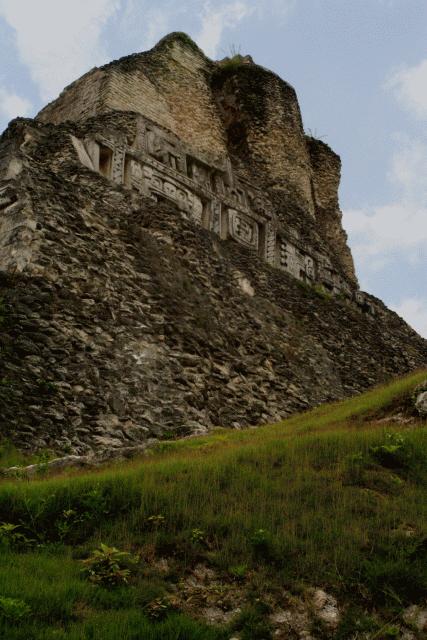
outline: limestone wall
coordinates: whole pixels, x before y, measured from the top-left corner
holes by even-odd
[[[334,255],[342,267],[345,274],[352,283],[357,284],[353,259],[347,243],[347,236],[342,226],[342,216],[339,206],[338,193],[341,171],[341,162],[339,156],[333,152],[328,145],[311,137],[307,137],[307,143],[310,155],[312,171],[313,190],[316,216],[320,231],[328,242]]]
[[[305,252],[314,259],[313,249],[325,255],[351,284],[357,286],[352,258],[342,228],[338,200],[340,159],[327,147],[305,136],[298,101],[294,89],[273,73],[243,58],[213,64],[185,34],[170,34],[148,52],[131,55],[90,72],[66,89],[57,100],[46,107],[38,116],[39,121],[58,123],[67,120],[85,120],[90,116],[117,112],[134,112],[142,115],[166,130],[209,166],[221,166],[226,173],[231,166],[250,186],[257,187],[275,199],[274,213],[285,228],[294,230],[302,247],[294,247],[289,255],[295,272],[301,273],[301,264],[305,264]],[[276,259],[277,264],[290,263]],[[301,260],[296,252],[302,250]]]
[[[37,119],[43,122],[51,122],[55,124],[68,120],[77,121],[93,116],[102,111],[102,105],[105,98],[106,84],[107,77],[103,70],[95,68],[67,87],[63,91],[57,99],[48,105],[38,114]]]
[[[212,99],[208,78],[212,64],[196,46],[190,46],[179,38],[168,37],[147,54],[140,54],[128,57],[91,72],[66,89],[58,99],[43,109],[37,117],[42,121],[57,123],[68,119],[77,120],[99,113],[114,111],[136,111],[170,130],[182,140],[198,149],[200,153],[217,160],[226,156],[226,144],[222,124]]]
[[[257,256],[250,241],[257,238],[235,213],[230,217],[229,237],[224,241],[184,209],[164,201],[155,202],[139,190],[117,181],[122,164],[113,161],[111,179],[96,171],[96,154],[90,140],[112,144],[116,150],[140,130],[127,114],[111,114],[91,121],[55,126],[25,121],[12,125],[0,143],[0,157],[11,154],[22,167],[19,175],[0,182],[0,297],[1,301],[0,362],[0,432],[21,447],[81,453],[138,447],[148,439],[201,433],[214,426],[238,427],[275,421],[293,412],[360,391],[390,376],[421,366],[427,359],[427,344],[401,320],[377,301],[377,314],[366,313],[351,300],[321,295],[313,287],[305,286],[285,270],[276,269]],[[173,200],[173,181],[197,190],[192,177],[187,184],[184,174],[171,173],[163,162],[154,158],[149,168],[162,180],[162,192]],[[294,252],[288,242],[281,253],[282,259],[300,267],[307,256]],[[134,145],[135,159],[143,164],[143,157]],[[115,142],[113,131],[122,132]]]
[[[213,87],[228,136],[230,153],[243,163],[250,165],[252,175],[257,175],[267,187],[280,191],[285,201],[297,203],[299,207],[314,215],[314,206],[311,187],[311,167],[309,154],[306,144],[298,101],[294,89],[272,73],[261,68],[250,65],[231,65],[217,70],[213,77]]]

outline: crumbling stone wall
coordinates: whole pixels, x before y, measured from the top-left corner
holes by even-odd
[[[16,119],[0,139],[0,437],[11,437],[19,446],[82,453],[139,447],[153,437],[170,437],[203,432],[216,425],[239,427],[269,422],[323,402],[356,393],[377,382],[427,364],[427,343],[380,301],[358,290],[338,203],[339,159],[324,143],[305,137],[295,91],[273,74],[252,64],[248,58],[212,63],[184,34],[171,34],[149,52],[128,57],[87,73],[40,113],[36,121]]]
[[[235,65],[229,64],[224,67],[220,67],[214,72],[212,81],[215,97],[226,127],[230,153],[242,167],[249,164],[249,173],[251,180],[255,175],[262,185],[275,190],[280,190],[284,202],[297,202],[301,208],[314,215],[314,206],[311,188],[311,173],[310,160],[305,141],[301,115],[296,94],[293,88],[272,73],[262,68],[246,64]]]
[[[76,82],[55,101],[43,109],[38,116],[41,121],[57,123],[67,120],[77,120],[98,113],[106,113],[116,110],[137,112],[170,130],[182,140],[213,159],[225,158],[226,145],[221,122],[213,103],[208,79],[213,65],[196,45],[178,33],[177,37],[165,37],[151,52],[129,56],[94,71]],[[80,110],[77,104],[81,100]]]
[[[99,135],[132,137],[136,130],[135,117],[113,114],[84,123],[55,126],[20,120],[13,123],[0,142],[0,156],[7,148],[21,168],[19,175],[0,183],[11,202],[1,201],[0,221],[5,224],[19,214],[18,229],[30,221],[32,249],[29,259],[21,260],[27,241],[14,244],[0,275],[0,414],[1,434],[30,449],[44,447],[79,453],[137,447],[152,437],[170,437],[203,432],[213,426],[243,426],[276,420],[298,410],[355,393],[390,376],[406,372],[427,362],[427,345],[398,316],[373,299],[380,312],[373,316],[348,300],[324,295],[260,259],[250,248],[231,239],[225,241],[171,204],[153,201],[140,192],[106,178],[80,163],[73,140]]]
[[[56,124],[67,120],[78,121],[95,115],[103,111],[105,96],[108,92],[108,79],[105,73],[102,69],[94,68],[79,79],[71,84],[63,90],[58,99],[48,105],[40,112],[38,117],[40,121],[49,122]]]
[[[267,260],[285,268],[291,263],[289,270],[299,278],[301,273],[310,280],[319,279],[308,275],[307,260],[314,262],[313,274],[317,273],[328,289],[336,292],[358,287],[352,259],[342,227],[338,202],[339,160],[328,148],[305,136],[297,97],[293,88],[273,73],[254,64],[250,58],[241,56],[214,63],[185,34],[175,33],[164,38],[149,52],[131,55],[94,70],[72,85],[37,115],[40,121],[58,123],[67,120],[83,120],[95,113],[99,115],[118,111],[139,113],[166,130],[191,149],[196,156],[210,166],[232,167],[248,185],[262,190],[276,206],[269,208],[270,213],[283,227],[282,239],[272,246],[273,241],[267,233]],[[316,258],[312,252],[318,250],[320,257]]]
[[[357,280],[352,256],[347,243],[347,236],[342,226],[342,214],[340,210],[338,199],[338,191],[341,173],[341,161],[338,155],[334,153],[330,147],[321,141],[307,136],[307,143],[310,155],[312,170],[312,180],[316,218],[321,233],[328,241],[343,268],[346,275],[351,282],[357,285]]]

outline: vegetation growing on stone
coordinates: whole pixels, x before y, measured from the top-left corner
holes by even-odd
[[[345,402],[324,406],[276,425],[245,431],[219,430],[210,436],[160,444],[148,458],[94,472],[27,482],[3,482],[0,486],[0,510],[4,543],[0,557],[0,598],[18,601],[16,619],[0,615],[0,628],[5,637],[16,640],[62,638],[134,638],[137,632],[148,638],[229,639],[234,631],[239,638],[269,638],[275,629],[290,630],[296,622],[298,609],[305,606],[312,637],[344,639],[363,637],[388,638],[393,627],[403,634],[408,606],[422,603],[427,594],[426,543],[427,425],[416,418],[395,422],[393,417],[410,406],[413,390],[427,375],[421,372]],[[337,600],[340,613],[334,625],[327,624],[315,602]],[[206,627],[206,620],[213,611],[222,616],[219,626]],[[277,623],[284,610],[291,612],[291,623]],[[92,569],[93,585],[82,574],[82,566]]]

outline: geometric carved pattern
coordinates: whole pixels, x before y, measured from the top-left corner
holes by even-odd
[[[234,209],[228,209],[229,221],[229,230],[233,238],[245,245],[258,250],[259,240],[259,228],[257,222],[246,215]]]
[[[305,247],[302,251],[295,244],[279,236],[280,231],[272,218],[271,205],[260,190],[233,174],[230,163],[214,166],[194,156],[178,139],[147,120],[139,120],[138,130],[130,146],[114,143],[100,135],[80,142],[101,174],[117,183],[121,183],[151,197],[162,196],[175,203],[181,211],[186,212],[194,221],[210,230],[223,239],[230,236],[240,243],[257,251],[267,263],[278,267],[300,280],[321,283],[334,293],[342,292],[349,297],[353,297],[353,292],[347,281],[338,274],[327,256]],[[7,205],[7,199],[3,197],[0,207]],[[102,154],[102,162],[94,160]]]

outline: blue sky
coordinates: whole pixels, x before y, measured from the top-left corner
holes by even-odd
[[[0,0],[0,131],[16,115],[32,116],[65,86],[90,68],[126,54],[147,49],[169,31],[180,30],[188,32],[212,58],[222,58],[233,49],[252,54],[256,62],[273,70],[295,87],[299,97],[305,128],[332,146],[342,157],[341,205],[362,288],[380,297],[427,338],[427,0],[201,0],[72,0]]]

